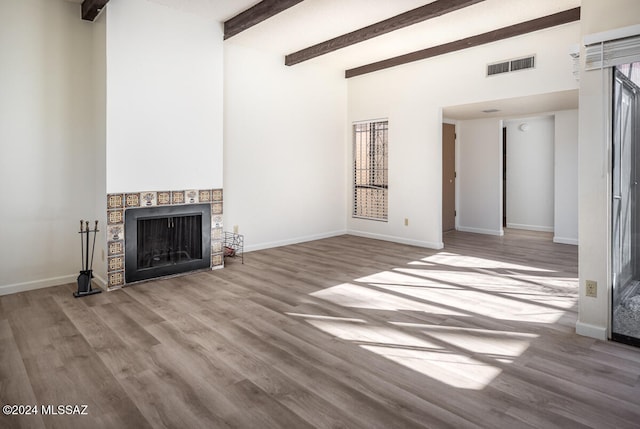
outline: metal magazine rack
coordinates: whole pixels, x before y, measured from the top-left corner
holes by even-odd
[[[243,265],[244,262],[244,237],[243,235],[231,232],[224,232],[224,257],[239,257]]]

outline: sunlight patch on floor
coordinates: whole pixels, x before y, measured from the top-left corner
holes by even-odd
[[[391,320],[390,324],[403,327],[416,329],[416,331],[437,339],[474,354],[481,354],[492,358],[504,363],[511,363],[514,359],[522,354],[529,346],[532,341],[540,336],[536,334],[507,331],[500,331],[483,329],[436,325],[408,323],[404,322],[392,322]]]
[[[508,338],[506,333],[498,333],[493,339],[485,338],[485,343],[473,337],[473,333],[469,330],[453,328],[448,331],[439,330],[437,326],[432,326],[435,335],[423,326],[413,335],[402,330],[406,325],[389,326],[369,325],[358,322],[346,321],[342,318],[334,318],[326,316],[306,315],[307,323],[339,339],[357,344],[362,348],[453,387],[467,389],[482,389],[501,373],[501,368],[486,362],[492,360],[503,363],[510,363],[525,350],[528,344],[526,340]],[[473,345],[472,349],[464,350],[467,345]],[[481,355],[486,356],[485,363],[480,359]]]
[[[507,262],[488,259],[470,256],[462,256],[440,251],[439,253],[423,258],[421,261],[446,265],[451,267],[470,268],[501,269],[511,269],[533,271],[549,273],[553,272],[552,270],[544,269],[537,267],[516,264]]]
[[[464,315],[464,313],[440,305],[417,301],[409,297],[398,296],[368,287],[349,283],[345,283],[311,293],[311,295],[344,307],[397,311],[404,310],[446,315]]]
[[[381,345],[363,345],[361,347],[397,363],[455,388],[481,390],[491,383],[502,371],[499,367],[493,366],[465,355],[443,351],[418,350],[406,349]]]

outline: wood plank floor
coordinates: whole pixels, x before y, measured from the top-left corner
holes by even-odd
[[[438,251],[350,236],[343,236],[245,254],[245,264],[229,259],[225,269],[145,283],[80,299],[72,298],[73,284],[0,297],[0,404],[88,405],[87,415],[0,416],[0,428],[414,428],[640,428],[640,349],[574,335],[577,306],[577,247],[552,243],[550,234],[509,231],[503,238],[456,232],[445,234],[446,249]]]

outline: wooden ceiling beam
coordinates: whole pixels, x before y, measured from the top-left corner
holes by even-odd
[[[463,39],[406,54],[351,69],[345,70],[345,77],[349,78],[400,65],[441,55],[448,53],[505,39],[552,27],[580,20],[580,7],[572,9],[488,32]]]
[[[472,5],[485,0],[437,0],[433,2],[390,18],[320,43],[285,56],[285,65],[290,66],[337,50],[417,23],[443,15]]]
[[[235,16],[224,22],[224,38],[225,40],[273,16],[303,1],[304,0],[264,0],[259,3]]]
[[[100,12],[106,5],[110,0],[84,0],[81,5],[81,16],[83,20],[94,21],[94,20]]]

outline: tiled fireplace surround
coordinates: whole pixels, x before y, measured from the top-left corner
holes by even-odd
[[[162,191],[150,191],[107,194],[107,219],[106,238],[108,259],[107,268],[107,290],[119,289],[127,284],[125,276],[125,210],[130,209],[148,207],[211,203],[211,260],[210,269],[222,268],[224,264],[223,251],[223,225],[222,221],[223,207],[223,189],[201,189],[199,190]]]

